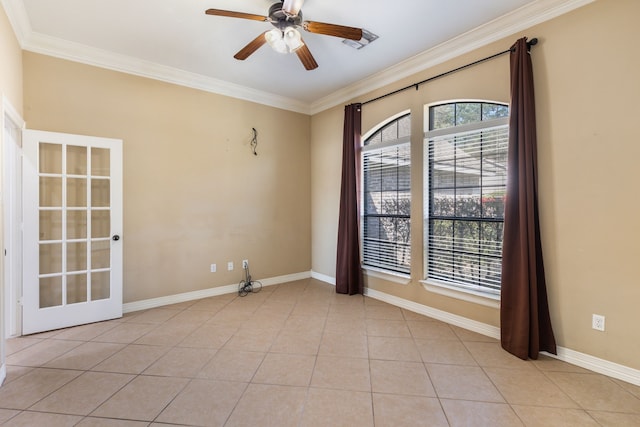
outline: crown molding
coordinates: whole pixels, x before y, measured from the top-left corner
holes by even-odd
[[[32,32],[32,30],[28,16],[22,2],[15,0],[0,0],[18,41],[22,49],[24,49],[24,40],[26,40]]]
[[[341,104],[349,102],[354,99],[427,69],[522,31],[593,2],[594,0],[537,0],[505,15],[467,32],[371,76],[322,98],[311,104],[310,109],[312,115]]]
[[[123,55],[52,37],[37,33],[32,30],[23,2],[19,0],[0,0],[21,46],[25,50],[112,70],[166,82],[304,114],[312,115],[359,97],[422,71],[566,13],[588,4],[596,0],[536,0],[514,11],[360,81],[339,90],[310,104],[305,102],[254,89],[198,74]]]
[[[306,114],[310,114],[309,107],[307,103],[239,85],[172,67],[166,66],[151,62],[68,41],[34,32],[32,32],[28,38],[23,41],[23,49],[29,51],[94,66],[157,80],[230,97]]]

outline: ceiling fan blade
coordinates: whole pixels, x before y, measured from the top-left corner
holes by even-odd
[[[304,44],[295,51],[299,59],[300,59],[306,70],[310,70],[317,69],[318,65],[306,44]]]
[[[283,3],[282,10],[289,16],[290,16],[294,17],[298,15],[301,9],[304,2],[304,0],[284,0]]]
[[[258,49],[266,43],[265,33],[261,34],[249,43],[237,53],[234,56],[234,58],[240,60],[244,60],[252,54]]]
[[[305,21],[302,25],[305,30],[312,33],[327,35],[354,40],[360,40],[362,37],[362,29],[353,27],[310,21]]]
[[[209,15],[223,16],[230,17],[247,19],[259,21],[267,21],[270,19],[265,16],[246,13],[216,9],[209,9],[204,12]]]

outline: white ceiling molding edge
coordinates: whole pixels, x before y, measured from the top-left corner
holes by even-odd
[[[396,65],[337,91],[330,95],[310,104],[271,93],[257,90],[194,73],[98,49],[33,32],[25,9],[22,3],[16,0],[0,0],[3,6],[22,49],[89,65],[162,81],[304,114],[312,115],[341,104],[409,76],[551,19],[595,1],[596,0],[538,0],[521,8],[426,51]]]
[[[534,2],[428,50],[385,70],[344,88],[315,102],[310,106],[311,114],[316,114],[337,105],[349,102],[354,99],[402,79],[489,44],[591,3],[596,0],[539,0]],[[526,36],[533,38],[537,34],[530,34]]]
[[[12,0],[0,0],[1,3],[10,22],[18,41],[22,47],[23,42],[32,32],[32,30],[29,19],[23,4]]]
[[[292,111],[309,114],[309,104],[254,89],[171,67],[91,47],[33,32],[25,42],[23,49],[34,52],[85,64],[157,80],[222,95]]]

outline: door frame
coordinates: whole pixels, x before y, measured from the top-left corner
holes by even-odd
[[[22,315],[21,308],[22,286],[22,210],[20,202],[22,198],[22,145],[21,140],[25,122],[8,100],[3,95],[2,104],[2,145],[1,150],[2,160],[1,164],[2,172],[1,178],[2,182],[2,268],[2,284],[0,291],[4,293],[2,299],[4,316],[0,321],[3,337],[19,336],[22,332]],[[6,129],[10,130],[12,134],[10,139],[6,139]],[[6,182],[10,173],[11,180]],[[17,144],[10,148],[8,144]]]
[[[25,123],[20,114],[3,94],[1,98],[0,109],[0,121],[1,125],[0,138],[0,199],[0,212],[1,222],[0,235],[1,252],[0,263],[0,301],[0,386],[6,377],[6,346],[5,341],[6,337],[21,334],[21,314],[20,297],[22,293],[22,278],[15,283],[11,283],[11,272],[16,270],[22,273],[22,250],[15,247],[15,239],[11,239],[7,234],[5,218],[15,218],[14,213],[18,212],[21,219],[21,209],[15,206],[7,196],[8,190],[5,181],[5,171],[10,170],[15,171],[20,169],[21,161],[21,147],[10,152],[17,154],[9,160],[6,147],[9,143],[13,144],[17,141],[21,145],[21,131],[25,128]],[[21,187],[22,173],[14,174],[12,193],[21,198]],[[21,247],[22,240],[22,224],[20,224],[19,231],[14,235]],[[11,141],[7,141],[5,128],[12,133]],[[11,260],[4,256],[5,252],[11,255]]]

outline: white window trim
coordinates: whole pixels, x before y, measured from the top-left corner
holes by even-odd
[[[397,283],[403,285],[407,285],[411,282],[410,275],[398,273],[387,270],[366,265],[363,265],[362,269],[365,274],[370,277],[373,277],[391,282]]]
[[[500,295],[463,288],[428,279],[420,281],[424,289],[430,292],[465,301],[493,308],[500,308]]]

